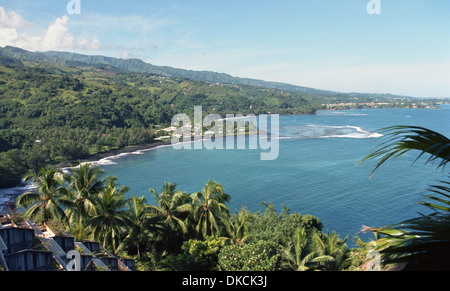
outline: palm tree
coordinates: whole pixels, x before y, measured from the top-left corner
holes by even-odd
[[[284,248],[282,256],[284,265],[288,266],[291,269],[298,271],[305,271],[313,269],[317,269],[320,265],[328,262],[333,261],[333,257],[326,255],[320,255],[318,251],[311,251],[310,244],[311,246],[311,242],[306,231],[304,227],[297,227],[294,233],[293,240]]]
[[[136,252],[139,259],[141,259],[141,251],[144,246],[149,243],[149,238],[151,235],[148,230],[153,226],[150,221],[153,216],[151,213],[150,208],[144,196],[138,198],[135,194],[130,201],[130,205],[128,214],[127,219],[128,223],[127,230],[127,234],[119,246],[118,251],[126,249],[136,249]]]
[[[159,219],[165,226],[174,231],[180,231],[185,235],[187,231],[186,219],[189,213],[190,209],[190,198],[187,193],[176,190],[176,183],[169,183],[165,182],[161,193],[158,194],[154,188],[151,189],[156,201],[157,206],[151,205],[149,206],[154,212]]]
[[[106,187],[100,192],[95,200],[95,215],[86,222],[92,228],[94,239],[101,242],[105,248],[115,251],[119,245],[122,233],[127,224],[127,207],[130,201],[124,197],[129,187],[122,186],[117,189],[116,178],[112,178],[107,181]]]
[[[224,203],[230,201],[230,196],[224,193],[222,185],[210,179],[206,184],[202,192],[193,193],[191,196],[194,203],[193,213],[193,217],[196,223],[196,231],[204,238],[211,236],[220,235],[223,226],[227,224],[226,218],[228,217],[229,209]]]
[[[432,185],[428,190],[434,194],[424,196],[431,202],[420,202],[420,204],[429,208],[433,211],[430,215],[425,215],[390,226],[369,229],[382,236],[377,242],[377,248],[383,256],[384,263],[401,263],[404,270],[449,270],[450,248],[450,183],[442,180],[439,185]],[[361,162],[381,157],[374,170],[378,169],[382,164],[390,159],[395,158],[411,150],[418,150],[419,154],[415,162],[424,155],[429,155],[426,163],[437,162],[436,168],[443,168],[450,160],[450,139],[434,131],[420,127],[396,126],[385,129],[389,140],[365,158]]]
[[[69,219],[70,225],[76,235],[76,239],[80,239],[86,235],[86,229],[84,226],[84,222],[95,214],[96,207],[95,206],[95,197],[104,189],[105,181],[110,177],[101,178],[103,171],[98,167],[94,167],[87,163],[83,164],[80,164],[78,168],[72,168],[72,172],[71,175],[67,175],[67,183],[68,181],[71,196],[67,200],[71,201],[67,208],[66,212]]]
[[[236,214],[229,217],[228,234],[229,238],[226,241],[236,245],[242,245],[252,239],[252,238],[251,234],[247,233],[246,232],[246,223],[248,219],[248,216],[245,210],[240,211],[242,212],[236,213]]]
[[[334,271],[341,270],[346,259],[347,249],[346,242],[348,238],[340,239],[338,234],[336,232],[328,233],[317,238],[317,239],[321,254],[329,256],[334,259],[326,265],[326,269]]]
[[[369,269],[374,270],[381,270],[381,262],[378,261],[379,257],[379,253],[375,250],[377,246],[377,242],[380,238],[380,234],[373,232],[374,238],[368,241],[369,242],[365,242],[359,237],[355,237],[355,242],[357,247],[350,249],[347,256],[346,263],[346,270],[352,271],[367,270]],[[363,230],[360,232],[364,232],[370,229],[366,226],[363,226]]]
[[[25,217],[38,218],[40,214],[43,222],[45,222],[52,218],[56,218],[61,220],[66,221],[66,217],[64,211],[61,207],[59,201],[68,193],[67,189],[63,185],[64,179],[61,171],[53,167],[42,167],[37,173],[31,172],[24,176],[24,181],[32,181],[37,184],[37,192],[28,192],[21,195],[17,198],[17,204],[29,209],[25,212]]]
[[[176,189],[176,183],[169,183],[165,182],[161,192],[158,194],[155,189],[151,189],[156,201],[156,205],[148,205],[154,217],[149,219],[146,226],[152,229],[152,237],[150,238],[152,242],[152,251],[155,256],[166,253],[168,251],[177,252],[181,249],[181,244],[188,232],[188,223],[191,207],[191,200],[188,194]]]

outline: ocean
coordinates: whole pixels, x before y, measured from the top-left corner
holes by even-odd
[[[348,236],[350,242],[355,235],[365,239],[372,239],[372,234],[360,233],[363,226],[377,227],[399,222],[429,212],[426,208],[417,204],[423,197],[428,186],[446,178],[446,172],[424,163],[424,158],[412,164],[418,153],[412,152],[385,164],[369,179],[376,161],[357,164],[384,140],[379,129],[396,125],[424,126],[450,137],[450,105],[444,105],[437,109],[364,109],[329,111],[320,111],[315,115],[280,116],[278,159],[261,161],[261,149],[190,149],[176,150],[170,146],[165,146],[104,159],[99,162],[106,175],[117,176],[119,184],[130,187],[129,195],[146,196],[148,203],[154,203],[151,187],[159,192],[165,182],[175,182],[179,190],[191,193],[201,190],[209,179],[222,184],[226,193],[231,196],[230,209],[233,213],[244,207],[251,211],[265,211],[260,202],[273,203],[279,211],[284,204],[293,212],[317,216],[324,225],[324,231],[337,232],[341,238]],[[5,191],[0,190],[0,200]]]

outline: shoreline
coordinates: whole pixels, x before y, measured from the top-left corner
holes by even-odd
[[[170,141],[156,141],[149,143],[138,145],[130,146],[118,149],[114,149],[100,153],[85,156],[85,157],[78,159],[63,161],[58,163],[50,164],[61,169],[66,168],[76,167],[81,163],[96,163],[100,162],[107,160],[112,160],[119,159],[123,156],[130,154],[139,154],[140,150],[142,152],[153,150],[162,147],[171,146],[172,143]],[[14,201],[15,197],[26,191],[30,190],[29,185],[20,182],[18,185],[11,187],[0,188],[0,213],[3,213],[7,201]],[[319,110],[322,111],[334,111],[332,110]],[[407,108],[408,111],[412,109]],[[246,133],[242,135],[249,135]],[[100,167],[103,165],[99,165]]]
[[[53,166],[60,168],[70,168],[78,165],[84,163],[98,163],[103,160],[115,159],[116,157],[132,154],[140,154],[140,152],[153,150],[162,147],[171,146],[173,142],[169,141],[154,141],[156,142],[139,145],[124,147],[125,148],[116,149],[96,154],[90,155],[85,158],[74,160],[70,160],[61,162]],[[232,136],[249,136],[249,133],[236,134],[232,134]],[[198,142],[193,139],[190,141],[183,141],[180,143],[187,143]],[[256,134],[257,136],[261,133],[268,133],[259,129]],[[201,141],[205,140],[202,137]]]
[[[160,146],[168,146],[172,142],[154,141],[155,142],[138,145],[130,146],[122,148],[110,150],[105,152],[88,155],[79,159],[68,160],[57,163],[52,165],[58,168],[69,168],[77,164],[84,163],[94,163],[100,160],[114,157],[121,154],[131,154],[134,152],[151,150]],[[317,115],[317,112],[322,111],[334,111],[349,110],[378,109],[382,109],[397,108],[397,107],[388,107],[384,108],[340,108],[317,109],[314,113],[308,114],[279,114],[282,115]],[[21,180],[16,186],[6,187],[0,187],[0,190],[5,190],[25,186]],[[440,108],[441,105],[449,105],[450,102],[436,106]],[[399,108],[412,109],[408,107],[398,107]],[[245,135],[249,135],[246,132]],[[418,108],[421,109],[426,109],[424,108]],[[258,130],[258,135],[260,130]]]
[[[69,169],[84,163],[96,164],[100,167],[106,165],[110,165],[112,160],[122,157],[126,155],[139,154],[146,151],[154,150],[161,147],[166,147],[172,145],[171,141],[155,141],[155,142],[125,147],[91,155],[78,159],[64,161],[51,165],[62,170]],[[14,202],[17,197],[22,194],[29,191],[33,191],[35,188],[31,182],[27,183],[21,181],[18,185],[11,187],[0,188],[0,213],[2,214],[7,213],[7,202]],[[234,134],[234,136],[244,135],[248,137],[249,133],[240,134]],[[264,131],[258,130],[257,135]],[[190,141],[185,142],[197,142],[193,139]]]
[[[88,155],[79,159],[68,160],[57,163],[52,165],[58,168],[68,168],[72,167],[81,163],[94,163],[99,161],[103,159],[113,158],[118,155],[133,154],[134,152],[151,150],[161,146],[166,146],[171,145],[171,142],[155,141],[153,142],[140,145],[129,146],[123,148],[115,149],[104,152]],[[375,108],[369,107],[367,108],[335,108],[319,109],[315,112],[311,114],[279,114],[282,115],[317,115],[317,112],[322,111],[338,111],[353,110],[376,109],[395,109],[393,108],[414,109],[409,107],[391,107]],[[0,190],[4,191],[8,189],[16,188],[25,186],[21,180],[16,186],[6,187],[0,187]],[[449,105],[450,102],[437,105],[437,109],[438,108],[443,105]],[[428,108],[417,108],[420,109],[430,109]],[[246,132],[245,135],[249,135]]]
[[[53,166],[60,168],[69,168],[80,164],[81,163],[94,163],[104,159],[112,158],[119,155],[131,154],[136,152],[152,150],[161,146],[166,146],[171,145],[171,142],[157,141],[156,142],[139,145],[130,146],[118,149],[115,149],[108,151],[87,156],[87,157],[80,159],[63,161]]]
[[[94,163],[98,162],[103,159],[113,158],[119,155],[133,154],[135,152],[152,150],[159,147],[163,146],[167,146],[172,145],[170,141],[166,142],[162,141],[153,141],[155,142],[138,145],[130,146],[122,148],[115,149],[104,152],[94,154],[83,157],[84,158],[63,161],[52,165],[58,168],[70,168],[80,164],[81,163]],[[398,108],[396,107],[389,107],[385,108],[348,108],[318,109],[315,113],[311,114],[299,114],[302,115],[317,115],[317,112],[322,111],[330,111],[353,110],[376,109],[383,109]],[[19,188],[25,186],[21,180],[16,186],[8,187],[0,187],[0,191],[5,191],[9,189]],[[413,109],[406,107],[398,107],[405,109]],[[285,115],[300,115],[298,114],[282,114]],[[449,105],[450,103],[445,103],[442,105]],[[261,130],[258,130],[257,135],[258,135]],[[421,109],[429,109],[427,108],[418,108]],[[245,133],[246,136],[250,133]],[[441,108],[438,105],[437,108]],[[236,136],[241,134],[235,134]]]
[[[53,164],[52,166],[62,169],[75,167],[82,163],[96,163],[104,159],[111,159],[120,155],[124,155],[131,154],[141,151],[147,151],[155,149],[159,147],[168,146],[172,144],[170,142],[156,141],[156,142],[139,145],[131,146],[126,147],[105,152],[95,154],[87,156],[81,159],[64,161],[57,164]],[[31,182],[25,183],[22,181],[17,185],[12,187],[0,188],[0,214],[4,214],[8,213],[8,208],[7,203],[11,202],[15,203],[15,199],[23,193],[35,190],[35,188]]]
[[[114,159],[123,156],[131,154],[141,154],[138,152],[148,151],[156,149],[160,147],[164,147],[172,145],[171,141],[153,141],[155,142],[138,145],[129,146],[117,149],[114,149],[107,151],[86,156],[82,158],[63,161],[55,164],[48,164],[57,168],[64,169],[75,167],[81,164],[86,163],[97,163],[102,164],[101,160],[105,160]],[[8,190],[17,189],[27,188],[27,184],[24,184],[22,180],[16,186],[8,187],[0,187],[0,192],[7,192]],[[246,137],[250,133],[241,134],[238,133],[233,136],[245,135]],[[258,130],[256,134],[259,135],[259,133],[265,131]],[[196,142],[193,138],[191,141],[185,141],[188,142]],[[0,204],[0,209],[2,208]]]

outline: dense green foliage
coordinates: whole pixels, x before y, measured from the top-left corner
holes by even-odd
[[[223,271],[276,271],[278,268],[280,258],[279,253],[279,246],[273,243],[262,241],[257,241],[259,242],[240,245],[232,245],[224,247],[220,253],[218,259],[219,269]]]
[[[225,204],[232,198],[224,192],[223,186],[214,181],[208,181],[200,192],[188,193],[178,190],[175,183],[165,183],[160,192],[151,189],[155,197],[155,203],[149,204],[143,196],[127,198],[126,193],[128,188],[117,184],[114,177],[101,177],[101,170],[88,164],[82,164],[65,174],[53,167],[45,167],[35,173],[31,172],[27,177],[34,180],[39,186],[36,192],[25,193],[17,198],[17,205],[26,209],[25,218],[48,223],[55,220],[78,240],[92,239],[98,241],[112,253],[135,257],[141,270],[227,270],[232,271],[245,270],[264,271],[287,270],[342,270],[349,266],[350,251],[346,245],[346,239],[342,240],[335,234],[323,233],[321,221],[314,216],[291,213],[285,205],[279,214],[273,203],[263,203],[264,212],[250,212],[244,208],[232,215]],[[209,230],[205,231],[202,225],[207,225]],[[302,244],[301,251],[296,247]],[[297,264],[300,260],[302,268]],[[210,221],[204,224],[205,219]]]
[[[52,167],[45,167],[36,172],[30,172],[25,178],[34,180],[38,187],[36,192],[26,193],[17,198],[18,206],[26,207],[25,217],[44,222],[55,219],[78,240],[95,239],[113,253],[136,257],[140,270],[164,270],[187,271],[211,270],[234,271],[255,271],[362,270],[371,269],[448,270],[449,181],[430,187],[432,194],[426,196],[431,201],[420,203],[434,211],[430,214],[389,226],[369,229],[375,233],[375,240],[366,243],[358,240],[359,248],[349,249],[346,244],[347,238],[341,239],[337,233],[322,233],[323,225],[317,217],[292,213],[284,204],[281,212],[276,211],[274,203],[263,203],[264,212],[250,212],[244,208],[231,215],[226,204],[231,198],[220,184],[214,181],[208,181],[200,192],[188,193],[178,190],[175,183],[165,183],[160,192],[152,188],[155,204],[148,204],[144,197],[126,198],[128,188],[117,184],[114,177],[102,177],[102,169],[83,164],[66,174]],[[384,155],[378,167],[392,157],[391,152],[402,153],[419,148],[422,154],[431,154],[427,161],[441,160],[437,167],[444,167],[449,160],[448,150],[450,142],[445,136],[423,128],[394,127],[392,144],[385,145],[364,160]],[[15,212],[13,219],[21,218]]]

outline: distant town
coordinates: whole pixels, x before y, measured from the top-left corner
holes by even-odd
[[[339,110],[352,109],[375,108],[430,108],[428,109],[436,108],[440,105],[445,104],[449,104],[450,100],[440,99],[432,99],[429,101],[422,101],[412,103],[410,99],[406,100],[394,98],[392,102],[350,102],[334,103],[322,104],[322,109],[327,110]]]

